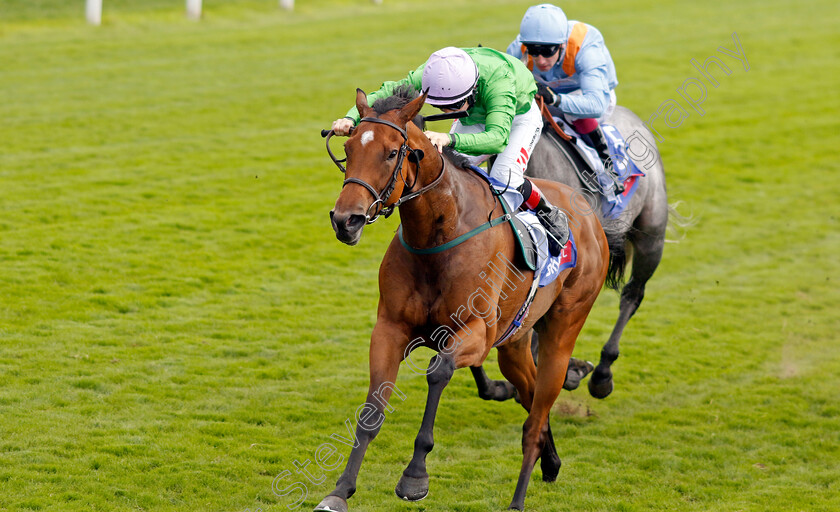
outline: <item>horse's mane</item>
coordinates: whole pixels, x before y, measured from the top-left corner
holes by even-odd
[[[443,148],[443,152],[444,156],[454,165],[459,168],[463,169],[467,169],[470,164],[469,158],[463,154],[457,152],[449,146]]]
[[[419,94],[414,87],[408,84],[404,84],[395,88],[391,96],[379,98],[371,106],[379,116],[391,110],[401,109],[410,102],[417,98]],[[452,164],[461,169],[466,169],[470,162],[466,156],[453,150],[451,147],[445,147],[443,153]],[[414,124],[418,126],[421,130],[425,130],[425,121],[423,116],[418,114],[413,120]]]
[[[378,115],[380,115],[392,110],[400,109],[418,97],[418,92],[410,84],[404,84],[395,88],[391,96],[379,98],[371,106]]]

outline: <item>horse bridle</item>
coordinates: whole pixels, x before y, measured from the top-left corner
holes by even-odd
[[[399,150],[395,167],[390,179],[381,193],[365,181],[354,177],[346,178],[343,183],[342,188],[352,183],[360,185],[370,192],[374,196],[374,201],[368,208],[365,215],[366,224],[373,224],[382,214],[387,219],[395,209],[403,203],[415,198],[433,188],[442,180],[445,170],[445,163],[441,155],[441,170],[438,176],[434,181],[418,190],[402,196],[393,204],[385,207],[385,202],[393,192],[397,183],[397,179],[401,174],[402,167],[407,154],[409,157],[409,161],[415,163],[417,170],[414,182],[410,185],[403,179],[406,189],[411,189],[416,183],[419,176],[420,162],[424,155],[422,150],[410,148],[407,144],[408,139],[406,130],[389,121],[372,117],[364,117],[358,123],[368,122],[384,124],[398,131],[402,136],[404,141]],[[348,159],[336,159],[329,146],[329,140],[334,134],[331,130],[327,136],[326,144],[328,153],[341,172],[346,174],[346,168],[341,164]]]

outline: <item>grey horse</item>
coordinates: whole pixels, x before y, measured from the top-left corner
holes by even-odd
[[[667,200],[664,170],[654,137],[638,116],[625,107],[617,106],[607,122],[616,127],[625,139],[628,155],[644,173],[628,206],[617,218],[607,219],[601,216],[601,197],[589,191],[575,170],[574,165],[581,165],[583,161],[579,154],[549,128],[545,130],[532,155],[526,172],[527,176],[557,181],[573,187],[581,193],[580,207],[570,214],[570,223],[578,215],[594,214],[599,216],[609,242],[611,257],[607,285],[620,291],[619,315],[610,337],[602,349],[599,362],[588,382],[589,393],[595,398],[605,398],[613,391],[613,382],[611,366],[619,356],[619,341],[625,327],[642,302],[646,284],[656,269],[662,256],[669,213],[674,213]],[[515,396],[515,389],[506,381],[490,380],[481,366],[471,369],[481,398],[501,401]],[[575,389],[586,375],[593,370],[592,364],[572,357],[563,388]],[[632,257],[632,268],[629,280],[622,286],[624,273],[628,257]],[[532,352],[536,355],[537,337],[532,333]]]

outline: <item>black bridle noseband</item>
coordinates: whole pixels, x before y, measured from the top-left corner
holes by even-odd
[[[361,179],[351,177],[344,180],[342,188],[350,183],[354,183],[362,186],[374,196],[374,202],[369,206],[365,216],[367,225],[373,223],[382,215],[389,217],[398,206],[405,202],[415,198],[437,185],[443,177],[445,169],[445,163],[441,155],[441,170],[438,176],[433,182],[417,191],[402,196],[393,204],[385,207],[385,203],[396,187],[397,179],[401,174],[403,164],[407,154],[409,161],[418,166],[414,182],[410,186],[402,175],[406,190],[413,188],[419,176],[420,162],[424,155],[422,150],[410,148],[407,144],[408,139],[406,130],[389,121],[372,117],[364,117],[358,123],[369,122],[383,124],[395,129],[402,135],[404,141],[399,150],[395,167],[390,179],[381,193],[377,192],[375,188]],[[348,159],[336,159],[329,146],[329,140],[334,134],[331,130],[326,136],[326,144],[329,155],[342,173],[346,173],[346,168],[341,164]]]

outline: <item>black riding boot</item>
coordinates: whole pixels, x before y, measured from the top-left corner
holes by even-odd
[[[569,229],[567,216],[561,209],[548,203],[543,197],[539,188],[532,184],[528,178],[525,178],[524,182],[517,190],[523,195],[524,201],[519,209],[529,209],[535,212],[541,223],[545,228],[548,234],[548,244],[549,252],[553,255],[559,255],[569,238]]]
[[[615,172],[609,152],[608,146],[600,125],[586,136],[590,138],[592,147],[597,151],[599,157],[603,163],[605,171],[609,177],[615,184],[615,190],[617,194],[623,193],[625,188],[623,184]]]

